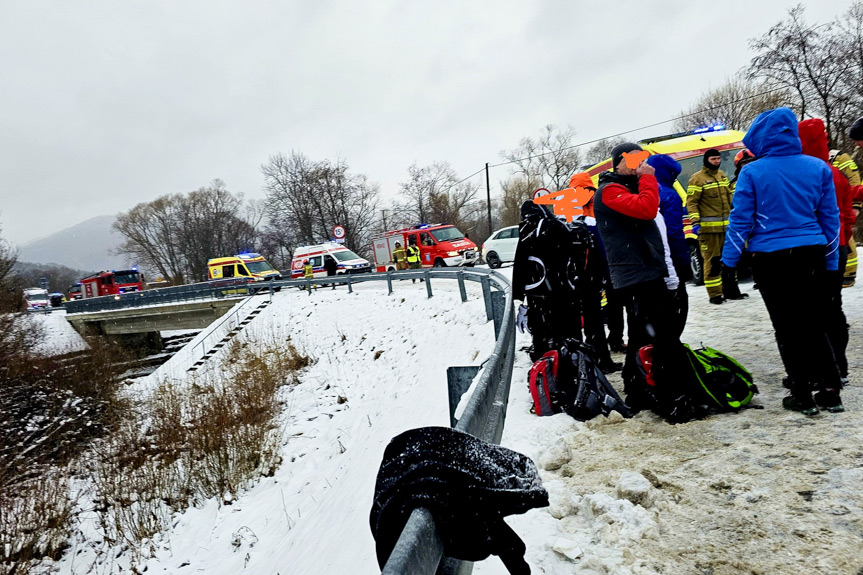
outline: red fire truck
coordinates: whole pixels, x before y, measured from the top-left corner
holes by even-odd
[[[127,270],[119,270],[103,271],[84,278],[80,280],[82,298],[96,297],[108,295],[116,295],[143,290],[143,276],[135,268]]]
[[[413,241],[420,249],[420,258],[423,267],[466,266],[472,266],[479,260],[476,245],[454,226],[446,224],[424,224],[419,226],[386,232],[372,240],[376,271],[381,272],[397,269],[392,254],[395,247],[395,242],[399,242],[405,250]]]

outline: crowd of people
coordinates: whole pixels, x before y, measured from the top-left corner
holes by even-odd
[[[534,338],[529,352],[534,361],[567,338],[583,339],[595,350],[599,367],[606,373],[622,369],[626,402],[635,409],[653,408],[645,391],[636,356],[645,345],[653,344],[652,368],[655,384],[673,396],[687,381],[688,364],[681,338],[689,308],[685,283],[693,277],[684,231],[684,216],[688,216],[699,242],[708,301],[717,305],[749,297],[738,288],[736,269],[745,252],[751,260],[753,279],[767,309],[787,376],[782,382],[789,390],[782,406],[806,414],[844,411],[840,393],[848,378],[848,325],[842,309],[842,288],[853,285],[856,274],[856,251],[852,231],[863,197],[857,167],[849,154],[830,149],[828,135],[821,119],[798,120],[789,108],[778,108],[758,115],[742,141],[746,147],[735,156],[736,173],[731,180],[720,168],[721,152],[712,148],[703,154],[703,168],[689,178],[684,203],[674,187],[682,166],[668,155],[654,154],[634,167],[627,156],[644,151],[635,143],[622,143],[612,150],[612,167],[594,183],[587,173],[576,174],[569,185],[591,191],[582,216],[570,221],[558,219],[546,205],[524,201],[513,273],[513,299],[520,301],[517,324]],[[863,148],[863,117],[851,126],[848,136]],[[610,351],[626,352],[623,366],[613,362]],[[624,309],[627,317],[628,342],[623,342]],[[794,270],[794,290],[787,288],[789,271]],[[604,293],[607,303],[604,314],[600,304]]]

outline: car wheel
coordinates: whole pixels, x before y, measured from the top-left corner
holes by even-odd
[[[693,284],[697,286],[703,285],[704,281],[703,274],[703,260],[700,251],[700,247],[697,243],[689,245],[690,263],[693,276]]]
[[[446,263],[441,258],[437,258],[434,262],[433,267],[446,267]]]
[[[494,252],[489,252],[486,256],[486,261],[490,269],[496,269],[501,267],[502,263],[498,255]]]

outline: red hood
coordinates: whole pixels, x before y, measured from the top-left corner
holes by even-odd
[[[809,155],[823,160],[829,163],[829,146],[824,124],[822,120],[817,118],[813,119],[809,119],[799,122],[798,127],[799,135],[802,145],[802,150],[803,154]]]

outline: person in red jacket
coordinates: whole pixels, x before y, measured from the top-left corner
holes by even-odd
[[[843,382],[847,382],[848,366],[846,351],[849,338],[848,326],[842,307],[842,291],[844,271],[850,250],[848,245],[856,218],[852,204],[852,189],[846,176],[838,169],[830,164],[828,138],[824,123],[821,119],[808,119],[798,123],[798,129],[803,153],[823,160],[831,167],[838,206],[840,212],[839,257],[838,270],[829,272],[832,284],[830,288],[830,312],[831,316],[827,333]]]
[[[605,247],[613,289],[633,301],[627,351],[623,371],[624,387],[628,404],[636,410],[645,407],[662,410],[661,415],[686,419],[685,413],[667,413],[678,407],[674,400],[685,396],[680,387],[687,382],[678,370],[688,362],[677,334],[672,296],[664,280],[669,272],[665,257],[665,248],[660,230],[655,222],[660,204],[659,187],[653,166],[643,162],[632,168],[629,154],[643,154],[642,149],[634,143],[623,143],[612,149],[613,172],[603,172],[599,178],[599,187],[594,197],[594,210],[601,239]],[[642,347],[653,343],[653,368],[657,385],[656,393],[662,393],[661,405],[653,403],[649,391],[640,385],[636,357]]]

